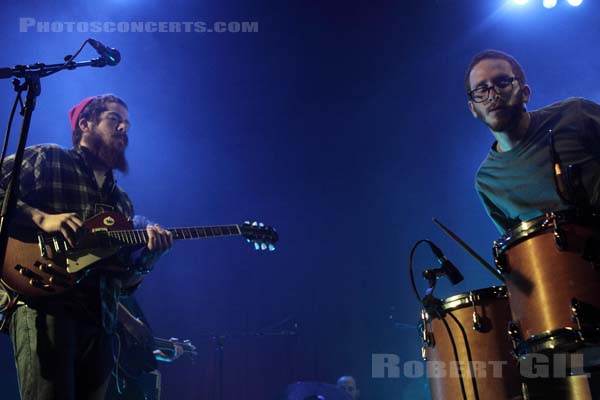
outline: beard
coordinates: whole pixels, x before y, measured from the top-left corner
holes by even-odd
[[[499,103],[502,108],[496,111],[494,111],[492,115],[481,110],[476,110],[479,119],[485,123],[489,128],[491,130],[495,132],[509,132],[515,129],[518,125],[522,115],[525,111],[522,93],[519,93],[512,103],[513,104]]]
[[[125,152],[128,142],[127,136],[121,135],[111,135],[108,142],[104,140],[101,134],[95,131],[91,136],[93,147],[92,153],[104,164],[111,169],[115,169],[125,174],[128,173],[129,168],[128,166],[128,162],[125,156]],[[124,145],[121,146],[119,137],[123,137]]]

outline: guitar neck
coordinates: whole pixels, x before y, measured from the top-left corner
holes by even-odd
[[[168,229],[172,234],[174,240],[182,240],[199,239],[229,236],[236,236],[243,235],[239,225],[221,225],[217,226],[196,227],[174,228]],[[128,245],[137,245],[146,244],[149,240],[147,231],[144,228],[139,230],[118,230],[106,232],[108,236]]]

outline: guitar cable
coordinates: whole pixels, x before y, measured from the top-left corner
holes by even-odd
[[[119,364],[121,349],[121,340],[120,335],[116,332],[114,332],[114,338],[116,342],[117,347],[116,356],[114,350],[113,346],[113,359],[115,363],[112,374],[115,378],[115,383],[117,391],[119,395],[123,394],[123,388],[121,387],[119,375]]]
[[[4,332],[8,333],[8,324],[10,320],[11,316],[15,309],[19,301],[19,294],[14,292],[9,289],[0,281],[0,290],[5,292],[7,301],[0,309],[0,313],[2,316],[0,323],[0,332]]]
[[[459,380],[462,399],[467,400],[466,390],[457,347],[455,339],[451,329],[446,319],[446,315],[449,314],[457,322],[454,316],[450,313],[445,313],[442,307],[442,302],[433,296],[433,292],[435,288],[436,278],[433,278],[431,286],[426,292],[425,297],[421,298],[417,288],[414,276],[414,256],[417,249],[422,243],[427,243],[431,245],[432,242],[426,239],[421,239],[414,244],[409,255],[409,268],[410,280],[414,294],[419,302],[429,315],[440,320],[445,328],[453,350],[454,360],[456,363],[460,380]],[[477,391],[475,379],[472,380],[475,386],[475,394],[478,400],[479,396]],[[470,349],[468,349],[469,359],[471,358],[470,353]],[[426,329],[424,320],[423,330]]]

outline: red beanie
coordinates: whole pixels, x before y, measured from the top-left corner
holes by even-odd
[[[96,98],[98,96],[92,96],[86,98],[76,105],[71,108],[68,113],[69,118],[72,130],[73,131],[75,131],[79,117],[83,110],[89,102]]]

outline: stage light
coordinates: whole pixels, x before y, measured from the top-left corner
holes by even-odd
[[[583,0],[567,0],[568,3],[572,6],[576,7],[582,4]]]
[[[557,5],[557,0],[543,0],[543,6],[548,9],[553,8]]]
[[[528,0],[513,0],[514,3],[518,5],[524,5],[528,3]]]

